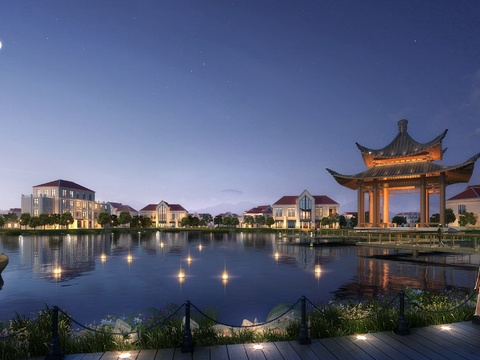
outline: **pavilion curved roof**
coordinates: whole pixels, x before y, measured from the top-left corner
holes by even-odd
[[[339,184],[354,190],[358,188],[358,180],[368,181],[379,180],[403,180],[410,181],[413,179],[418,179],[421,175],[432,176],[437,176],[442,172],[446,173],[445,180],[447,185],[463,182],[468,182],[472,174],[476,160],[480,157],[480,152],[463,163],[458,165],[448,166],[436,164],[429,161],[407,163],[391,165],[376,166],[358,174],[350,175],[344,175],[327,168],[327,170],[335,179]]]
[[[429,142],[423,143],[417,142],[408,134],[407,129],[408,120],[403,119],[398,122],[399,131],[397,135],[388,145],[381,149],[371,149],[356,143],[357,146],[361,152],[365,163],[369,168],[378,165],[385,165],[399,158],[415,158],[416,161],[425,161],[442,160],[443,154],[446,150],[442,150],[442,141],[446,134],[448,129],[444,131],[439,135]]]

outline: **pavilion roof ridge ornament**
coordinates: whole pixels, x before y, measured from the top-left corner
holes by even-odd
[[[427,161],[442,160],[444,154],[446,149],[442,150],[442,141],[448,130],[446,130],[429,142],[421,143],[414,140],[408,133],[407,128],[408,120],[404,119],[398,121],[398,133],[394,139],[386,146],[380,149],[374,149],[363,146],[357,142],[356,145],[361,152],[364,159],[365,164],[369,167],[388,164],[396,159],[405,158],[414,158],[414,161]]]

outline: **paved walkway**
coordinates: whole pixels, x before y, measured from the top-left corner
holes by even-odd
[[[110,360],[125,359],[148,360],[183,360],[187,359],[200,360],[278,360],[369,360],[373,359],[382,360],[392,359],[396,360],[411,359],[480,360],[480,325],[475,325],[470,322],[463,322],[443,326],[439,325],[422,328],[411,329],[411,334],[403,336],[388,332],[366,334],[364,339],[353,336],[349,336],[314,340],[308,345],[300,345],[296,341],[264,343],[258,349],[252,344],[195,347],[194,353],[182,353],[180,349],[169,349],[130,351],[130,357],[122,357],[122,352],[112,352],[89,354],[74,354],[66,356],[66,360]]]

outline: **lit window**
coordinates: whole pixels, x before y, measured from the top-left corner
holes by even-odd
[[[62,197],[66,197],[67,195],[67,191],[66,190],[62,190]]]
[[[462,204],[460,205],[458,205],[458,214],[465,214],[466,212],[466,205]]]
[[[70,197],[73,198],[74,197],[74,193],[71,189],[70,191],[69,194],[70,192]]]
[[[51,196],[54,197],[56,196],[56,191],[57,190],[53,189],[51,191]]]
[[[282,210],[284,209],[280,208],[275,208],[275,217],[281,217],[283,216],[283,212]]]
[[[33,204],[34,206],[38,206],[39,204],[39,199],[38,198],[34,198],[33,200]]]

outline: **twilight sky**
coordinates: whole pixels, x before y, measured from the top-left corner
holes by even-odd
[[[443,144],[448,148],[441,165],[458,165],[480,151],[480,2],[474,0],[372,1],[241,0],[101,1],[27,1],[3,0],[0,4],[0,130],[2,152],[0,190],[0,210],[20,206],[21,194],[31,194],[32,186],[58,179],[70,180],[96,191],[96,200],[121,202],[137,209],[162,200],[181,204],[190,212],[223,203],[271,204],[284,195],[299,195],[305,188],[313,194],[326,194],[341,204],[340,212],[355,210],[356,192],[339,186],[325,169],[330,168],[343,174],[354,174],[366,169],[355,143],[372,148],[384,148],[397,134],[397,120],[408,118],[410,136],[423,143],[449,129]],[[390,202],[392,211],[415,211],[420,207],[406,195],[400,195]],[[447,187],[447,198],[463,190],[468,184]],[[479,162],[469,184],[480,184]]]

